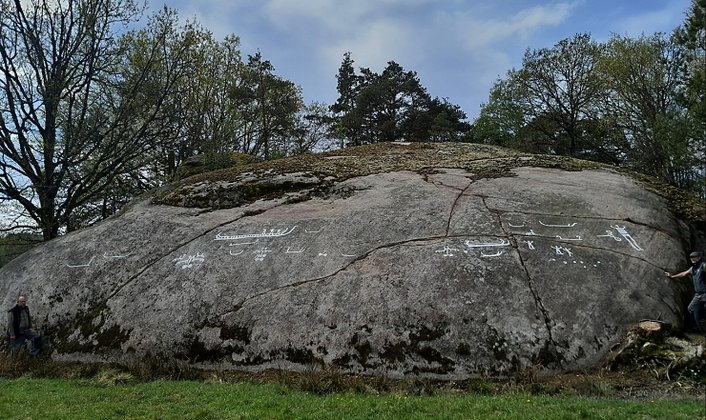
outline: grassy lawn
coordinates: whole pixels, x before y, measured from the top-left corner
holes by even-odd
[[[175,418],[254,418],[309,419],[313,418],[354,419],[360,418],[383,419],[445,418],[478,419],[500,418],[505,419],[624,419],[628,418],[701,419],[706,415],[704,401],[694,400],[654,400],[632,401],[571,396],[543,396],[515,393],[499,395],[481,395],[457,392],[443,392],[433,396],[412,396],[401,394],[373,395],[346,393],[316,395],[291,390],[279,385],[239,383],[220,383],[197,381],[155,381],[126,384],[103,384],[93,379],[40,379],[26,378],[12,379],[0,378],[0,419],[75,419],[130,418],[166,419]]]

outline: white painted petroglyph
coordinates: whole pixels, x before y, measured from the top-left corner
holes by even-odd
[[[272,250],[267,247],[263,247],[253,252],[255,256],[254,260],[260,262],[264,260],[267,256],[269,254],[273,252]]]
[[[615,229],[630,245],[632,248],[638,251],[643,251],[643,250],[636,242],[634,238],[627,232],[626,227],[621,227],[617,225],[612,225],[611,228]]]
[[[244,250],[242,250],[236,253],[233,253],[232,249],[231,251],[230,249],[229,254],[232,256],[236,256],[240,255],[244,253]]]
[[[526,236],[538,236],[537,233],[536,234],[532,228],[527,234],[526,232]]]
[[[201,253],[196,253],[198,254],[192,255],[182,254],[181,256],[174,259],[173,260],[177,266],[181,266],[182,269],[191,268],[196,263],[201,263],[205,262],[205,254]]]
[[[508,223],[508,226],[512,228],[520,228],[525,227],[525,224],[524,223],[520,225],[514,225],[510,223]]]
[[[293,250],[289,247],[288,247],[285,253],[288,254],[300,254],[304,252],[305,250],[305,248],[302,248],[298,250]]]
[[[232,243],[227,246],[231,247],[236,246],[240,246],[253,245],[258,243],[259,241],[259,239],[253,242],[236,243]]]
[[[452,257],[454,256],[453,252],[458,252],[461,250],[454,248],[449,247],[451,246],[445,246],[443,249],[434,251],[437,253],[443,253],[444,258],[445,257]]]
[[[535,250],[536,249],[534,243],[534,241],[524,241],[522,242],[528,245],[528,249],[533,250]]]
[[[565,225],[558,225],[546,224],[540,220],[539,223],[543,226],[547,227],[560,228],[572,228],[576,226],[577,224],[578,223],[573,223]]]
[[[560,246],[552,246],[551,248],[554,250],[556,255],[564,255],[573,256],[573,252],[569,248]]]
[[[504,254],[504,250],[500,250],[493,254],[486,254],[482,252],[481,252],[480,256],[483,257],[487,258],[494,257],[498,257]]]
[[[318,256],[321,257],[326,257],[329,255],[325,252],[323,253],[318,253]]]
[[[215,240],[219,241],[220,240],[232,241],[234,240],[256,238],[276,238],[286,236],[292,233],[298,226],[294,226],[289,229],[270,229],[269,231],[265,229],[260,233],[241,234],[231,235],[217,234]]]
[[[608,237],[613,239],[618,242],[620,242],[623,240],[619,237],[615,236],[615,235],[612,230],[606,230],[606,234],[604,235],[597,235],[597,237]]]
[[[67,263],[66,266],[70,268],[83,268],[90,267],[95,258],[93,255],[87,264],[73,265]]]
[[[268,247],[264,247],[254,251],[255,257],[255,261],[261,262],[262,261],[266,258],[268,254],[272,252]]]
[[[557,256],[558,255],[564,255],[563,251],[563,247],[557,246],[552,246],[552,249],[554,249]]]
[[[341,256],[344,257],[350,258],[351,257],[357,257],[357,255],[351,254],[345,254],[341,253]]]
[[[468,240],[464,241],[464,245],[470,248],[474,248],[497,247],[502,247],[509,246],[510,244],[509,240],[502,239],[500,242],[492,243],[474,243]]]
[[[133,253],[131,253],[124,255],[108,255],[107,250],[105,253],[104,251],[103,257],[106,259],[124,259],[131,255]]]
[[[557,235],[556,238],[560,240],[567,241],[581,241],[583,240],[581,236],[579,235],[578,235],[574,238],[564,238],[561,236]]]

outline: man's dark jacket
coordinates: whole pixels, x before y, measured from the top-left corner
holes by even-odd
[[[20,329],[21,313],[25,310],[27,316],[29,328],[32,326],[31,318],[29,310],[27,306],[23,307],[20,307],[16,305],[7,312],[12,312],[13,316],[13,325],[12,325],[15,337],[19,337],[20,333]]]

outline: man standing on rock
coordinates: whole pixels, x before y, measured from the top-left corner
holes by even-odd
[[[689,255],[692,265],[688,269],[680,273],[676,274],[665,272],[665,275],[671,278],[681,278],[691,274],[695,293],[687,309],[692,316],[694,324],[694,329],[699,332],[703,332],[700,323],[704,309],[704,305],[706,302],[706,280],[705,265],[700,252],[693,252]]]
[[[30,355],[35,356],[41,351],[40,336],[37,332],[32,329],[32,322],[29,309],[26,305],[27,300],[25,296],[19,296],[14,307],[8,311],[8,316],[7,333],[13,350],[18,350],[25,345],[26,339],[31,342]]]

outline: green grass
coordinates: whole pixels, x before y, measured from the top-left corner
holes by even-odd
[[[385,419],[443,418],[478,419],[500,418],[505,419],[635,419],[703,419],[705,414],[703,400],[648,400],[632,401],[565,396],[541,396],[518,393],[509,393],[501,395],[480,395],[450,391],[431,396],[413,396],[402,394],[370,395],[353,393],[314,395],[272,384],[220,383],[197,381],[157,381],[122,384],[113,384],[95,379],[35,379],[29,378],[9,379],[1,378],[0,383],[0,418],[7,419],[41,418],[52,419],[144,418],[151,419],[223,418],[228,419],[252,418],[293,419],[354,419],[358,418]]]

